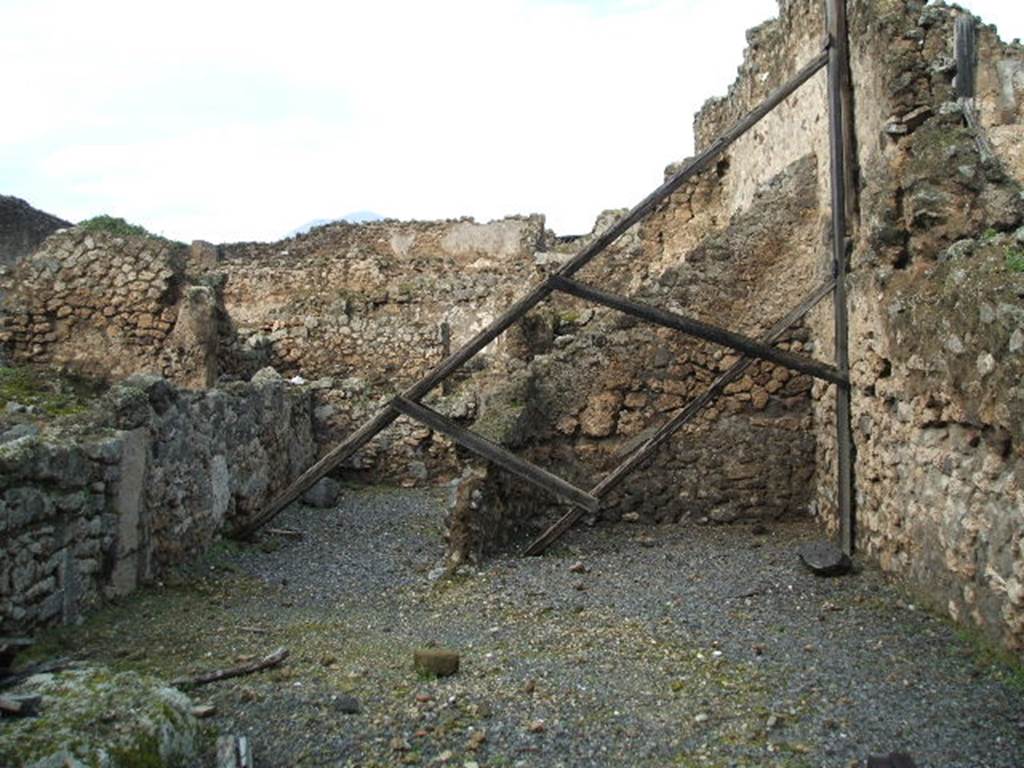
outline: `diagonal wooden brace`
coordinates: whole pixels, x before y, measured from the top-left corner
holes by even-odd
[[[500,466],[515,475],[537,486],[569,501],[584,511],[595,511],[600,503],[596,497],[537,466],[518,457],[501,446],[456,424],[441,414],[427,407],[397,396],[392,402],[392,406],[400,412],[433,429],[446,435],[463,447]]]
[[[724,372],[699,396],[686,405],[679,413],[666,423],[651,437],[643,443],[590,491],[594,497],[603,498],[629,474],[647,459],[676,432],[695,417],[702,409],[715,401],[724,391],[727,386],[740,378],[755,359],[751,357],[743,357]],[[789,313],[775,324],[760,339],[765,344],[774,342],[788,329],[794,325],[834,289],[835,279],[830,279],[809,294]],[[526,551],[526,555],[539,555],[570,528],[583,514],[577,510],[570,510],[530,545]]]
[[[783,84],[774,90],[760,103],[696,155],[683,163],[679,170],[561,267],[557,274],[565,279],[571,277],[668,198],[688,180],[709,169],[720,155],[829,63],[829,46],[827,37],[824,49]],[[389,427],[400,414],[390,403],[272,498],[252,520],[233,531],[231,535],[237,538],[248,538],[323,477],[351,456],[380,432]],[[416,403],[555,290],[553,281],[549,278],[533,288],[487,326],[402,394],[405,400]]]

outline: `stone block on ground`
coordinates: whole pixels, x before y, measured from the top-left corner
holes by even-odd
[[[305,493],[302,498],[303,503],[313,507],[324,508],[332,508],[337,504],[340,493],[340,484],[332,478],[324,477]]]
[[[815,575],[829,577],[844,575],[851,571],[852,565],[851,559],[836,546],[826,541],[816,541],[800,546],[798,553],[801,563]]]
[[[343,714],[360,714],[362,710],[361,704],[357,698],[353,696],[345,694],[331,695],[331,703],[335,710]]]
[[[449,649],[437,648],[424,648],[414,651],[414,667],[417,673],[437,677],[446,677],[454,674],[458,671],[460,664],[460,657],[458,653]]]

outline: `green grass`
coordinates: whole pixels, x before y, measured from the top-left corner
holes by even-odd
[[[128,223],[125,219],[106,215],[101,215],[79,222],[78,227],[88,233],[106,233],[121,236],[154,236],[141,226]]]
[[[954,627],[954,631],[959,641],[969,649],[972,659],[979,669],[987,670],[995,678],[1018,693],[1024,694],[1024,664],[1018,656],[996,644],[992,639],[977,628],[959,625]]]
[[[0,367],[0,409],[12,402],[36,407],[51,417],[66,416],[82,412],[87,407],[87,401],[99,394],[103,386],[96,382],[31,366]]]
[[[152,238],[176,244],[180,243],[150,232],[140,225],[132,224],[122,218],[105,215],[99,215],[79,222],[77,226],[82,230],[88,233],[107,234],[120,237],[143,237]]]
[[[1006,249],[1005,255],[1007,268],[1011,271],[1019,273],[1024,273],[1024,247],[1018,246],[1011,246]]]

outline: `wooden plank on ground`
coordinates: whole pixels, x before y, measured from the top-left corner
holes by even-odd
[[[229,668],[201,673],[193,676],[181,677],[171,681],[172,686],[187,688],[196,687],[218,681],[251,674],[262,670],[279,666],[289,657],[289,651],[282,646],[261,659]]]

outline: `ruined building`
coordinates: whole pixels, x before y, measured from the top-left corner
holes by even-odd
[[[29,254],[0,258],[0,343],[9,362],[43,364],[112,382],[109,390],[85,413],[35,432],[21,426],[0,445],[4,513],[0,521],[0,621],[5,631],[70,620],[105,594],[119,594],[205,548],[218,534],[241,525],[324,450],[494,318],[528,286],[558,267],[615,219],[612,211],[584,238],[560,238],[536,215],[494,221],[334,223],[277,243],[179,244],[152,237],[70,227],[53,234]],[[885,0],[853,0],[849,3],[856,188],[849,288],[857,549],[959,621],[979,626],[1014,650],[1024,650],[1024,141],[1024,47],[1003,43],[992,27],[979,26],[973,121],[955,88],[955,7]],[[818,74],[728,150],[713,168],[686,185],[580,274],[591,284],[758,337],[830,272],[829,156],[824,73]],[[728,351],[559,294],[507,333],[431,401],[431,406],[583,488],[737,359]],[[829,386],[761,361],[607,500],[598,514],[610,520],[629,514],[668,525],[811,515],[835,529],[834,411]],[[402,419],[341,470],[344,476],[412,485],[450,482],[449,557],[454,563],[527,538],[563,512],[555,501],[462,453],[441,435]],[[751,31],[740,73],[726,96],[709,101],[695,118],[699,150],[822,50],[820,2],[781,0],[780,17]],[[825,301],[779,347],[829,361],[833,354],[832,314]]]

